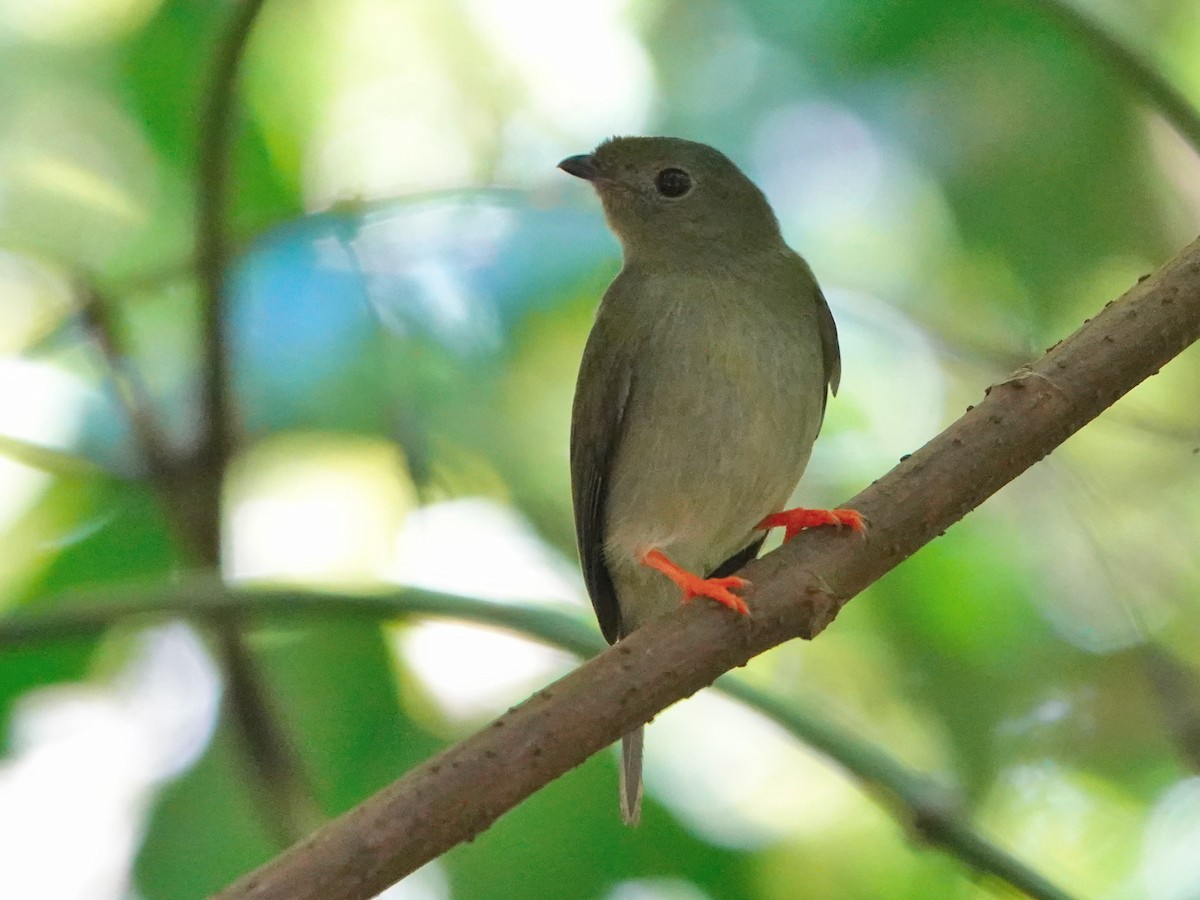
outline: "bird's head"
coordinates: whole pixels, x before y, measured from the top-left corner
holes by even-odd
[[[781,240],[777,221],[763,193],[722,153],[704,144],[671,137],[614,137],[600,144],[592,153],[572,156],[558,164],[561,169],[592,184],[601,199],[609,225],[621,241],[627,257],[651,254],[741,253],[773,247]]]

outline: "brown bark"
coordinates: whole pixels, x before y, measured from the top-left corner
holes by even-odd
[[[711,683],[717,676],[785,640],[818,635],[849,599],[952,525],[1200,337],[1200,244],[1198,240],[1156,274],[1143,280],[1039,360],[990,389],[982,402],[848,503],[872,522],[866,541],[830,530],[811,532],[746,567],[743,574],[755,584],[746,618],[714,604],[694,603],[653,622],[497,719],[488,727],[433,758],[221,893],[220,898],[323,898],[369,898],[458,843],[472,838],[527,796],[666,707]]]

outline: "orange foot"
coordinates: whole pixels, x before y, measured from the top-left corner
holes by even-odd
[[[831,525],[839,527],[848,526],[854,531],[861,534],[865,532],[865,520],[859,512],[851,509],[836,509],[830,510],[797,508],[769,515],[758,524],[757,528],[766,530],[775,527],[785,527],[785,542],[789,541],[801,531],[810,527]]]
[[[702,596],[712,599],[742,614],[748,614],[748,608],[742,598],[735,594],[729,589],[749,586],[748,580],[733,576],[728,577],[704,579],[678,566],[659,550],[651,550],[642,557],[642,563],[664,574],[678,585],[683,591],[683,601],[687,602],[695,597]]]

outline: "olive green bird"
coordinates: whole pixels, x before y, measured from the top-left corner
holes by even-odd
[[[558,166],[593,185],[623,250],[623,268],[605,293],[583,355],[573,407],[570,454],[575,521],[583,574],[603,634],[611,644],[684,600],[705,596],[744,614],[748,609],[736,590],[748,583],[731,575],[757,555],[769,527],[785,526],[788,539],[804,527],[831,524],[863,530],[862,516],[852,510],[782,510],[804,470],[824,416],[827,390],[837,392],[840,358],[835,321],[807,263],[784,243],[778,222],[762,192],[724,155],[707,145],[668,137],[624,137],[604,141],[593,153],[566,158]],[[621,806],[626,823],[638,822],[641,802],[642,728],[623,738]]]

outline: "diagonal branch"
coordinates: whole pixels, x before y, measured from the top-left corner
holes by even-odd
[[[127,418],[143,463],[153,479],[163,479],[173,464],[173,455],[154,409],[153,402],[144,384],[123,353],[113,320],[115,306],[109,298],[104,296],[96,285],[89,281],[78,280],[76,286],[80,316],[95,344],[112,380],[115,395]]]
[[[910,771],[880,748],[869,743],[850,739],[829,723],[804,713],[744,680],[727,673],[716,681],[717,687],[773,720],[813,748],[833,759],[861,782],[876,799],[884,802],[895,818],[926,843],[942,849],[981,874],[990,875],[1012,886],[1034,900],[1070,900],[1071,896],[1034,870],[986,839],[967,822],[956,794],[930,776]]]
[[[1143,94],[1145,98],[1177,131],[1189,144],[1195,152],[1200,153],[1200,113],[1187,97],[1182,93],[1147,60],[1122,42],[1105,27],[1065,0],[1016,0],[1052,20],[1102,60],[1133,89]]]
[[[809,533],[746,567],[744,573],[756,585],[748,618],[705,603],[688,605],[651,623],[497,719],[488,727],[423,764],[219,895],[223,899],[368,898],[483,829],[521,800],[671,704],[710,684],[721,674],[785,640],[818,635],[850,599],[1018,476],[1200,337],[1200,239],[1153,276],[1145,278],[1037,362],[990,389],[985,399],[934,439],[849,502],[872,522],[867,542],[834,533]]]

